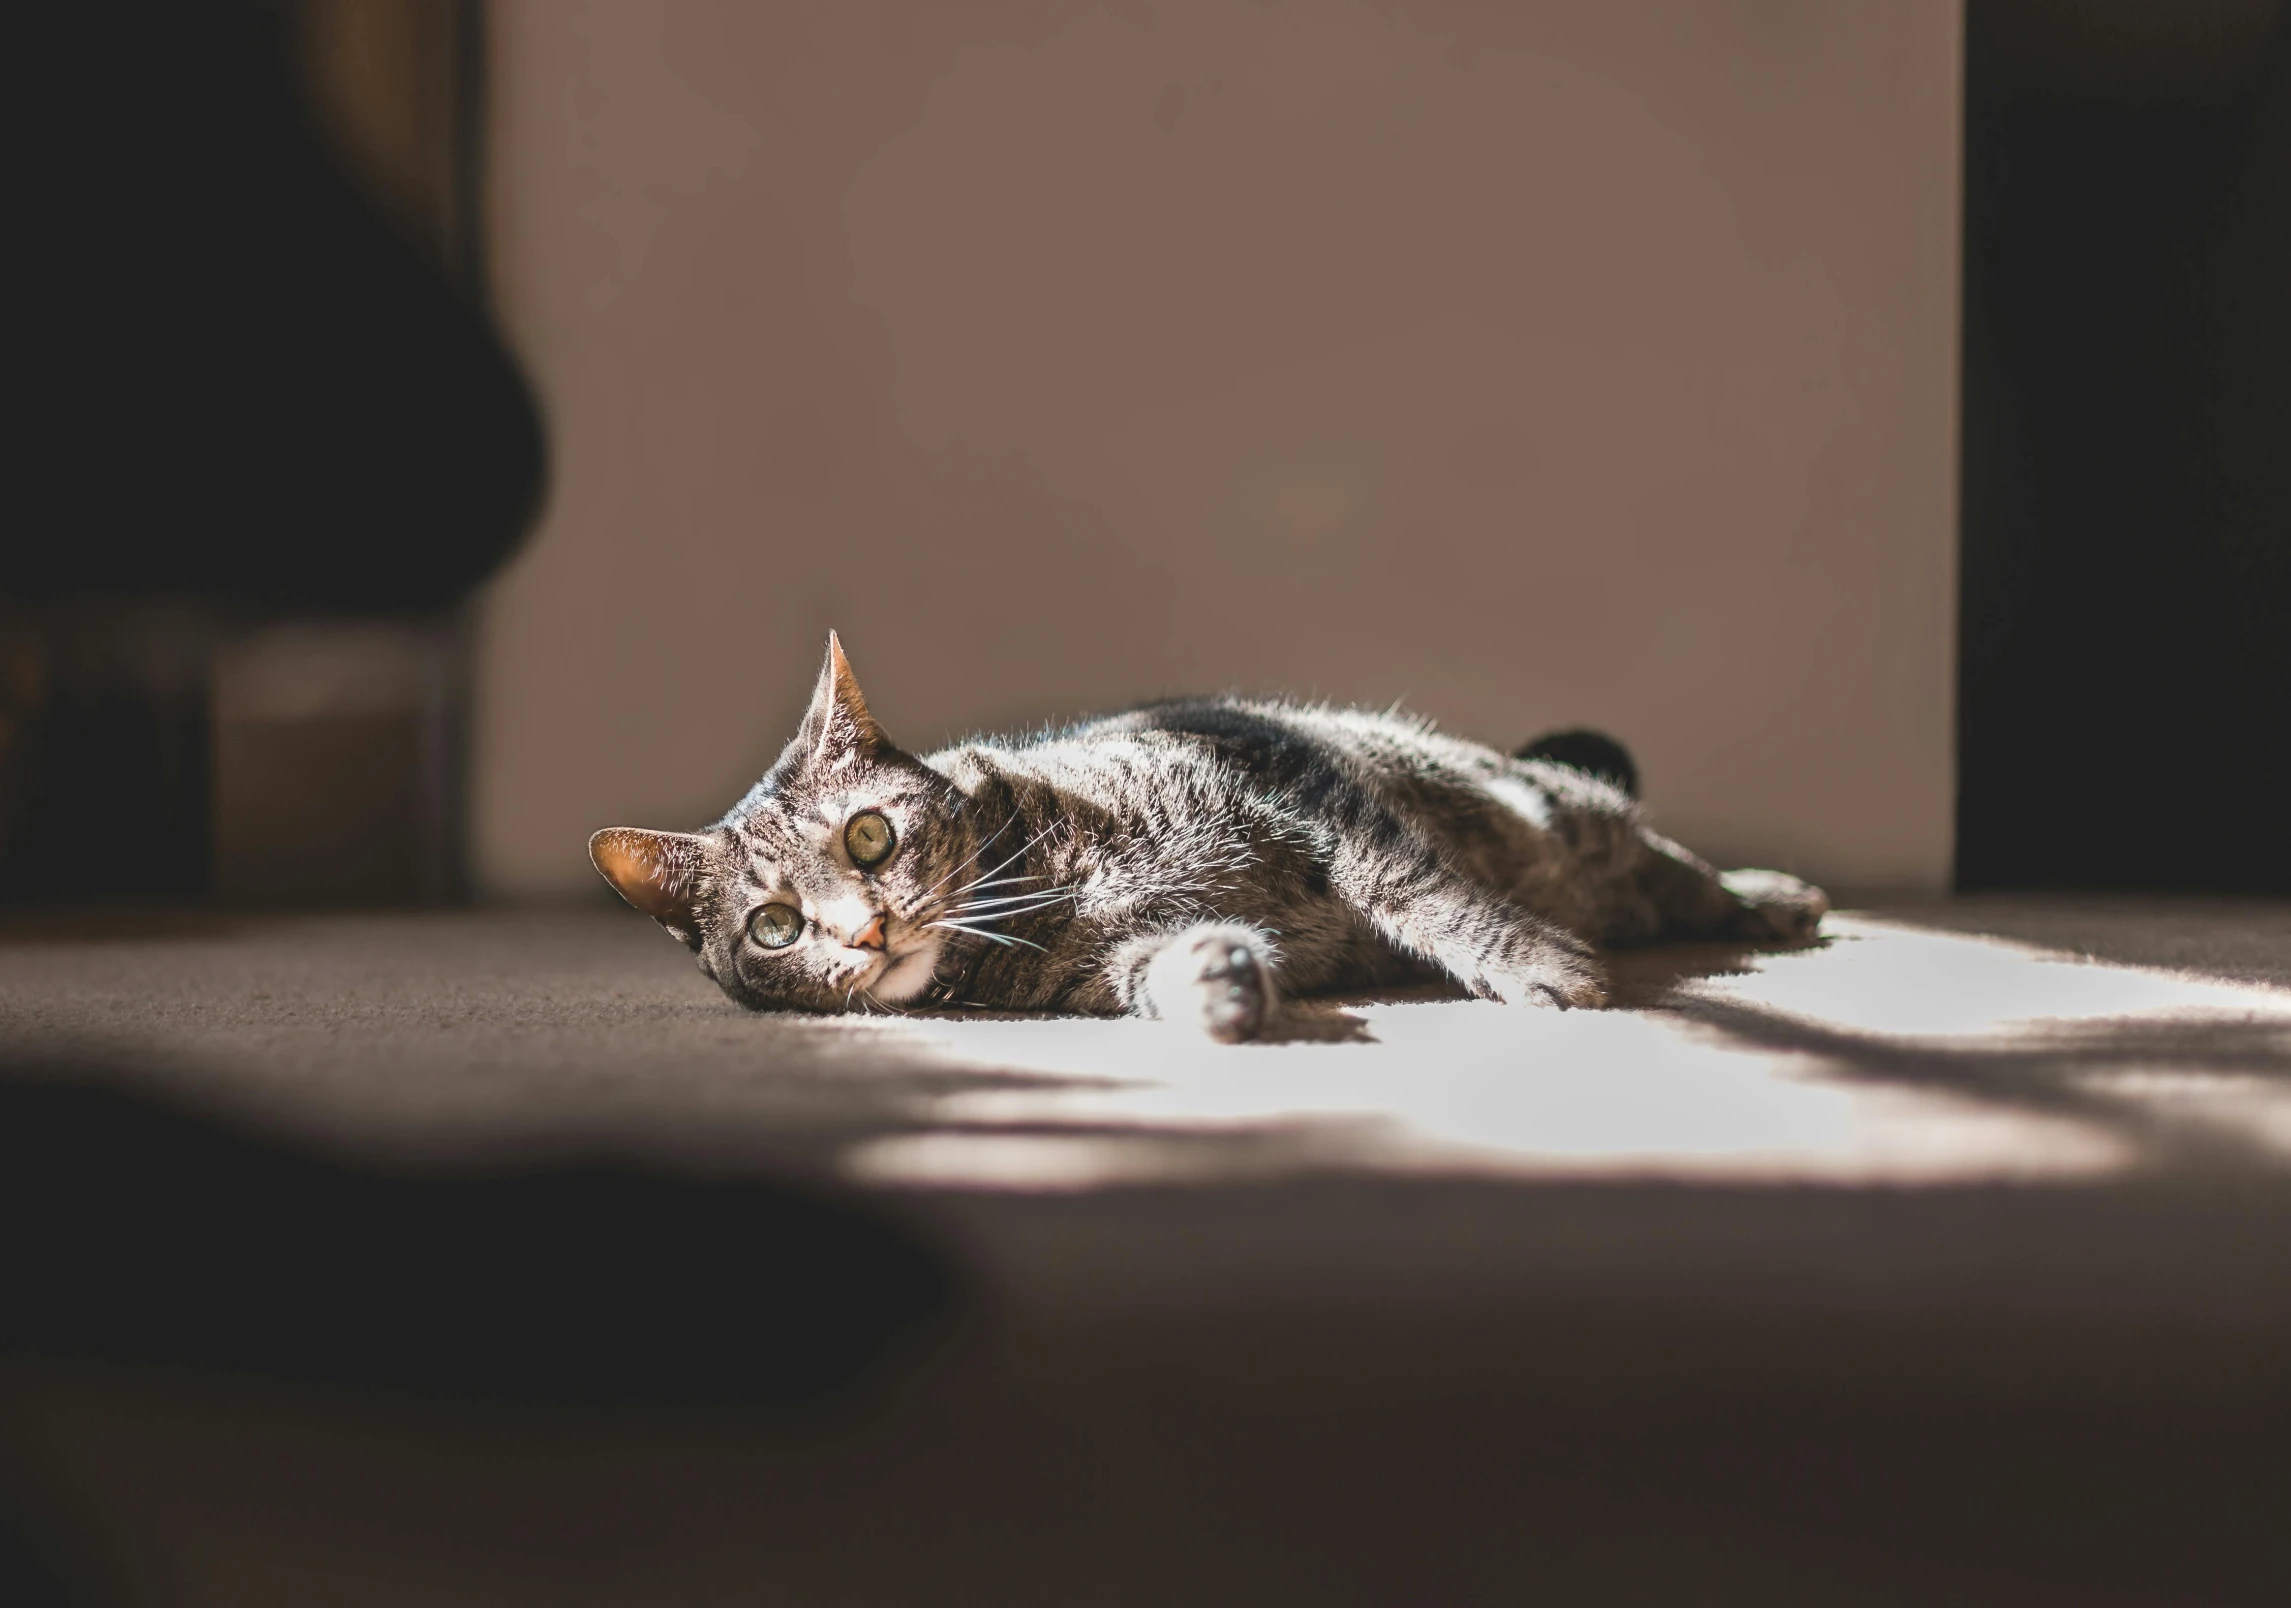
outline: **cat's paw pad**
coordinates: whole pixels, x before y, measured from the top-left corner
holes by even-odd
[[[1734,934],[1754,942],[1798,946],[1813,943],[1819,937],[1821,920],[1829,908],[1829,899],[1823,890],[1788,874],[1769,870],[1746,869],[1723,872],[1720,882],[1742,903],[1729,925]]]
[[[1167,1020],[1196,1025],[1210,1037],[1222,1043],[1238,1043],[1259,1037],[1272,1017],[1275,1001],[1269,962],[1256,935],[1247,930],[1218,926],[1201,929],[1178,937],[1155,958],[1149,970],[1149,986],[1157,1014]]]

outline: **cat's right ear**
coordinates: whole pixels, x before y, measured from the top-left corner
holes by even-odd
[[[614,827],[594,833],[589,846],[592,863],[628,904],[657,920],[674,936],[691,948],[699,947],[699,926],[695,912],[704,840],[692,835]]]
[[[893,745],[869,711],[835,632],[830,631],[820,676],[792,751],[810,756],[814,763],[837,765],[860,753],[882,753]]]

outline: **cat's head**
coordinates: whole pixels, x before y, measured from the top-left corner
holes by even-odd
[[[837,639],[830,633],[824,668],[800,730],[762,780],[717,825],[693,834],[611,827],[591,837],[591,860],[622,897],[695,951],[701,967],[734,999],[752,1008],[844,1011],[871,1000],[894,1004],[920,996],[968,938],[931,924],[980,873],[972,863],[978,846],[959,793],[947,779],[896,747],[871,716]]]

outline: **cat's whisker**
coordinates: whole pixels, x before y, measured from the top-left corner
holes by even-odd
[[[971,923],[992,924],[1053,908],[1064,901],[1055,901],[1048,904],[1028,906],[1008,910],[976,912],[954,911],[947,912],[944,918]]]
[[[1044,875],[1025,875],[974,882],[946,896],[942,908],[960,908],[971,894],[982,889],[1048,880]],[[917,897],[908,907],[895,907],[895,912],[902,920],[909,920],[933,902],[928,894]],[[1035,889],[1020,897],[1060,890]]]
[[[959,901],[977,888],[990,885],[986,879],[996,877],[1011,864],[1019,862],[1037,845],[1060,829],[1064,822],[1053,821],[1012,854],[984,873],[981,878],[966,886],[951,897],[953,901]]]
[[[1005,936],[985,926],[976,924],[978,918],[957,918],[934,920],[926,926],[974,933],[978,935],[1001,940]]]
[[[1060,889],[1034,890],[1026,893],[964,902],[946,907],[949,912],[976,912],[995,908],[999,906],[1028,905],[1039,908],[1071,899],[1073,890],[1068,888]]]
[[[1048,880],[1045,875],[1024,875],[998,878],[974,883],[948,897],[956,899],[966,897],[969,893],[988,888],[1014,885],[1027,882],[1038,882]]]
[[[1019,945],[1047,954],[1043,946],[1028,940],[952,921],[936,921],[926,925],[967,934],[1004,946]]]
[[[1004,947],[1013,946],[1014,940],[999,934],[960,927],[951,927],[946,930],[965,933]]]
[[[985,873],[986,878],[997,876],[1010,865],[1022,861],[1024,856],[1044,840],[1060,830],[1064,823],[1060,821],[1053,821],[1030,839],[1011,855]]]
[[[927,899],[978,859],[1019,817],[1014,814],[1009,817],[975,848],[972,854],[953,868],[921,896],[920,902]]]
[[[925,908],[946,884],[977,861],[1020,817],[1013,813],[967,857],[914,899],[909,906],[895,912],[903,919],[912,919],[913,915]],[[1054,822],[1014,854],[948,896],[950,902],[957,901],[982,888],[1015,884],[1020,882],[1045,880],[1043,876],[1029,875],[998,878],[998,873],[1020,858],[1059,824]]]
[[[1047,881],[1046,877],[1031,876],[1020,878],[1002,878],[978,884],[954,894],[945,896],[950,903],[966,901],[978,890],[1001,886],[1010,886],[1022,882],[1036,882]],[[1071,891],[1072,885],[1057,885],[1053,887],[1025,889],[1018,894],[998,897],[1027,897]]]

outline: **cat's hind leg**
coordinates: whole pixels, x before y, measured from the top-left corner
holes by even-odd
[[[1196,1027],[1218,1042],[1233,1043],[1259,1038],[1273,1021],[1279,1003],[1273,975],[1277,954],[1267,935],[1242,923],[1207,921],[1169,931],[1142,934],[1118,945],[1109,958],[1108,977],[1116,996],[1131,1013]]]
[[[1821,921],[1829,908],[1829,899],[1823,889],[1780,871],[1744,868],[1720,873],[1719,881],[1740,904],[1733,921],[1734,932],[1754,940],[1794,946],[1810,944],[1819,937]]]
[[[1643,851],[1636,877],[1637,889],[1660,913],[1664,938],[1733,938],[1761,944],[1804,945],[1815,941],[1830,902],[1823,890],[1786,873],[1756,868],[1719,872],[1681,846],[1652,832],[1642,832]]]
[[[1449,868],[1439,857],[1398,830],[1377,833],[1371,826],[1363,844],[1340,856],[1332,872],[1332,886],[1385,941],[1405,954],[1429,961],[1479,998],[1558,1008],[1597,1007],[1605,1003],[1605,985],[1591,948],[1571,932]]]

